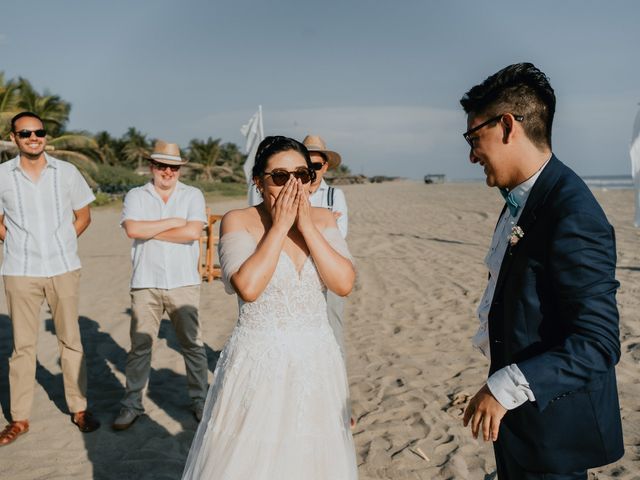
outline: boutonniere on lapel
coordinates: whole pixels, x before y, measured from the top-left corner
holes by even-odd
[[[524,232],[522,228],[518,225],[514,226],[513,226],[510,234],[508,240],[509,240],[509,244],[511,248],[515,247],[518,243],[524,236]]]

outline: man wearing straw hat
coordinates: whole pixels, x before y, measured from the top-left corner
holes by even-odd
[[[325,141],[320,136],[312,135],[307,135],[303,141],[303,143],[309,151],[316,177],[315,181],[311,184],[309,202],[314,207],[327,208],[333,212],[341,235],[346,239],[348,231],[348,211],[345,196],[342,190],[328,185],[323,178],[327,170],[337,168],[341,162],[341,157],[337,152],[327,149]],[[327,308],[328,320],[333,331],[343,356],[346,360],[344,341],[343,317],[344,311],[344,299],[327,289]],[[352,416],[351,421],[353,427],[355,422]]]
[[[338,227],[342,236],[346,238],[348,230],[348,213],[346,201],[344,194],[340,189],[330,186],[324,181],[323,176],[329,169],[336,168],[341,162],[341,156],[336,152],[327,149],[326,144],[321,137],[313,135],[307,135],[303,141],[303,143],[309,151],[313,167],[316,173],[316,180],[311,184],[309,202],[314,207],[327,208],[335,214]],[[344,299],[327,289],[327,309],[329,321],[344,357],[345,356],[343,324]]]
[[[181,157],[178,145],[158,140],[150,157],[151,181],[128,192],[124,201],[121,223],[128,237],[134,240],[132,250],[133,269],[131,283],[132,314],[130,335],[131,346],[126,365],[126,391],[120,412],[113,424],[115,430],[126,430],[144,411],[143,394],[149,378],[152,348],[159,331],[162,314],[166,311],[175,329],[185,362],[189,394],[191,398],[194,415],[200,421],[207,391],[207,357],[202,339],[198,313],[201,279],[198,272],[199,240],[206,219],[205,202],[201,190],[179,182],[180,168],[188,161]]]

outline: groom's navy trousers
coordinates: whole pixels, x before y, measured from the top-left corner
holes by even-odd
[[[496,455],[513,462],[525,472],[568,474],[613,462],[623,456],[623,442],[615,372],[614,368],[620,358],[619,319],[615,295],[619,284],[615,279],[616,254],[614,230],[589,189],[574,172],[553,156],[533,186],[518,222],[525,234],[517,244],[508,248],[502,263],[489,316],[491,360],[490,374],[515,362],[527,380],[536,399],[507,412],[501,423]],[[504,474],[501,479],[520,478]]]

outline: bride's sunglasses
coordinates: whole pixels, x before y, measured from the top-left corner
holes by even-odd
[[[312,173],[307,169],[300,169],[292,172],[285,170],[274,170],[270,172],[265,172],[264,175],[270,176],[273,182],[277,186],[282,186],[286,184],[292,174],[296,179],[300,179],[303,184],[309,183],[312,179]]]

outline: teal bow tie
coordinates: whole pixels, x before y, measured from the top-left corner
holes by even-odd
[[[512,217],[515,217],[517,213],[520,208],[520,206],[512,192],[508,192],[507,189],[500,188],[500,192],[505,200],[508,208]]]

